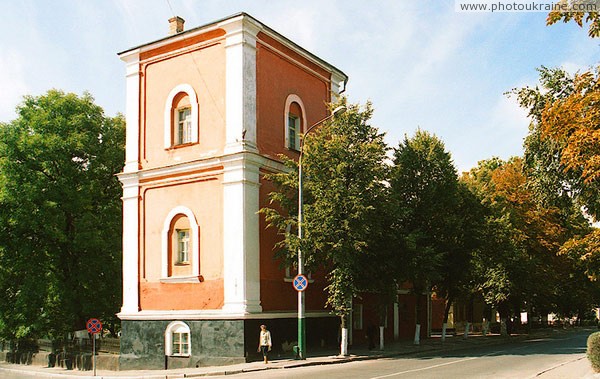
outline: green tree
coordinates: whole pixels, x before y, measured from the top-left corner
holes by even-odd
[[[506,163],[499,159],[494,158],[484,161],[480,161],[477,167],[464,174],[462,180],[479,199],[484,207],[485,221],[482,225],[483,229],[483,244],[474,256],[473,275],[474,286],[482,295],[486,303],[498,310],[502,321],[502,333],[507,333],[506,323],[511,311],[511,304],[519,299],[520,290],[527,286],[527,268],[524,252],[519,243],[518,233],[511,220],[511,215],[506,200],[506,196],[497,185],[498,173]],[[512,184],[519,185],[514,180]]]
[[[363,279],[367,270],[376,271],[373,258],[378,252],[377,247],[384,244],[377,240],[383,235],[381,213],[385,203],[385,184],[387,169],[385,162],[387,150],[383,134],[369,124],[373,109],[369,102],[362,108],[356,104],[349,104],[345,98],[330,107],[346,106],[346,112],[329,120],[309,135],[304,137],[304,151],[302,160],[304,201],[303,224],[304,238],[299,242],[294,231],[298,223],[294,216],[297,209],[294,197],[297,190],[297,162],[281,157],[290,170],[268,176],[275,184],[278,189],[270,195],[274,207],[263,209],[270,226],[276,227],[284,237],[280,253],[289,261],[295,260],[297,248],[301,246],[308,268],[324,267],[327,273],[327,305],[340,317],[343,329],[347,328],[347,319],[352,309],[352,299],[368,287]]]
[[[99,316],[114,331],[121,292],[121,219],[120,186],[115,176],[121,170],[124,159],[124,119],[120,116],[108,118],[88,93],[80,97],[55,90],[51,90],[43,96],[27,96],[17,109],[18,117],[10,122],[0,124],[0,333],[4,338],[34,338],[42,336],[61,337],[74,330],[84,328],[86,319]]]
[[[598,12],[598,2],[594,0],[560,0],[557,4],[559,6],[549,13],[546,21],[548,25],[552,25],[560,21],[566,22],[574,21],[579,27],[583,27],[585,23],[589,24],[588,33],[590,37],[600,37],[600,12]]]
[[[564,143],[547,138],[542,131],[542,115],[545,108],[557,100],[566,98],[574,92],[573,78],[566,71],[556,68],[548,68],[543,66],[538,69],[539,75],[539,85],[533,87],[526,87],[512,90],[511,94],[516,95],[520,106],[526,109],[531,120],[528,133],[524,141],[524,163],[529,185],[537,200],[544,206],[555,206],[567,212],[572,208],[573,200],[572,191],[572,183],[577,183],[577,176],[570,173],[565,172],[565,167],[561,159]]]
[[[445,328],[447,324],[451,305],[456,300],[461,299],[469,301],[477,294],[473,287],[473,264],[474,256],[484,243],[485,210],[480,200],[463,181],[459,181],[455,200],[445,216],[448,223],[446,232],[449,243],[446,248],[448,252],[443,260],[440,280],[436,284],[434,290],[437,296],[445,299],[446,303],[443,320],[442,340],[445,340]],[[474,322],[471,318],[467,322]]]
[[[445,151],[444,144],[435,136],[419,129],[412,138],[405,137],[394,152],[392,172],[390,178],[390,201],[394,216],[392,230],[399,237],[397,241],[397,274],[400,282],[407,281],[412,284],[414,295],[420,297],[436,286],[444,290],[446,296],[452,296],[459,280],[455,283],[450,283],[450,278],[446,276],[444,281],[445,264],[460,264],[464,260],[463,253],[457,243],[458,234],[456,224],[461,216],[459,212],[458,193],[459,189],[457,174],[449,153]],[[415,340],[418,344],[420,329],[421,308],[417,302],[416,313]]]
[[[540,205],[532,191],[520,158],[514,158],[506,162],[495,159],[479,163],[479,167],[469,173],[467,180],[475,190],[480,192],[485,205],[488,209],[487,224],[488,245],[478,255],[477,275],[479,287],[488,303],[498,308],[503,319],[507,318],[512,311],[515,316],[525,308],[531,313],[546,314],[551,311],[563,314],[575,314],[584,308],[583,303],[589,304],[585,296],[574,299],[578,291],[564,292],[565,287],[572,289],[571,283],[576,280],[576,286],[587,288],[588,280],[582,275],[583,271],[575,265],[571,259],[560,252],[561,245],[573,236],[574,225],[586,225],[583,217],[570,219],[566,223],[559,208]]]
[[[560,208],[563,227],[569,230],[570,236],[583,243],[567,245],[574,248],[569,255],[572,260],[574,252],[581,252],[580,259],[585,260],[586,270],[592,279],[600,270],[600,266],[594,267],[594,263],[600,260],[592,257],[600,248],[594,235],[599,232],[589,228],[582,216],[581,207],[584,207],[588,215],[598,220],[600,216],[600,187],[599,183],[600,161],[600,145],[598,141],[600,113],[597,104],[600,94],[600,74],[587,72],[571,76],[561,69],[550,69],[543,67],[540,70],[540,87],[513,90],[522,106],[528,110],[532,120],[529,133],[525,140],[525,158],[527,175],[538,200],[545,206],[554,206]],[[580,250],[585,245],[587,252]],[[592,232],[587,238],[583,236]]]

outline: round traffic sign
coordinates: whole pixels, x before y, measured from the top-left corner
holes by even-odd
[[[92,318],[87,321],[86,327],[88,332],[92,334],[96,334],[100,332],[102,329],[102,324],[99,319],[94,318]]]
[[[308,285],[308,280],[305,276],[300,274],[295,277],[293,281],[293,285],[295,289],[299,292],[305,291]]]

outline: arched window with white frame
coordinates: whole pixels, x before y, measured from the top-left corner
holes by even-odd
[[[299,151],[300,149],[300,136],[306,129],[306,119],[305,108],[300,97],[294,94],[290,94],[287,98],[285,104],[284,120],[285,130],[285,147],[290,150]]]
[[[165,354],[168,356],[188,357],[192,355],[191,347],[191,334],[189,326],[185,323],[180,321],[174,321],[168,325],[165,331]]]
[[[198,124],[199,116],[198,112],[199,108],[197,94],[191,85],[187,84],[180,84],[171,90],[166,99],[164,110],[164,148],[167,149],[198,143]]]
[[[161,280],[190,281],[199,281],[200,273],[199,267],[200,251],[200,230],[195,215],[189,208],[182,206],[177,206],[170,211],[164,221],[162,233],[161,272]]]

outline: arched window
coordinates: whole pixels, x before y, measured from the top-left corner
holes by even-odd
[[[286,99],[284,116],[285,134],[285,146],[287,149],[299,151],[300,149],[300,136],[306,129],[306,117],[303,103],[299,96],[291,93]]]
[[[198,102],[196,93],[191,85],[187,84],[180,84],[171,90],[166,100],[164,112],[164,147],[166,149],[189,144],[198,143]]]
[[[195,217],[192,211],[188,207],[178,206],[169,213],[164,221],[162,235],[162,262],[161,275],[162,279],[191,279],[198,280],[199,274],[199,252],[200,238],[199,228]]]
[[[182,356],[187,357],[191,356],[191,335],[189,326],[183,322],[179,321],[174,321],[169,324],[165,332],[165,354],[168,356]]]

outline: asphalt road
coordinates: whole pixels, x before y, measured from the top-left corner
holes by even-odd
[[[343,364],[272,370],[234,375],[228,377],[249,379],[262,378],[316,379],[321,378],[331,379],[344,378],[360,379],[427,378],[533,378],[548,379],[593,378],[593,372],[585,355],[586,338],[593,330],[557,334],[549,337],[514,343],[490,346],[482,346],[472,349],[453,352],[441,352],[413,357],[404,357],[354,362]]]
[[[586,337],[595,330],[590,329],[555,333],[548,337],[499,345],[475,345],[470,349],[463,349],[455,351],[437,351],[414,356],[358,361],[348,363],[250,372],[226,376],[241,379],[297,378],[302,379],[366,379],[441,378],[445,379],[460,378],[535,378],[546,379],[595,378],[585,354]],[[81,375],[91,378],[92,372],[68,372],[64,374],[53,374],[1,371],[0,378],[7,379],[73,378]],[[115,375],[126,374],[129,372],[122,372]]]

